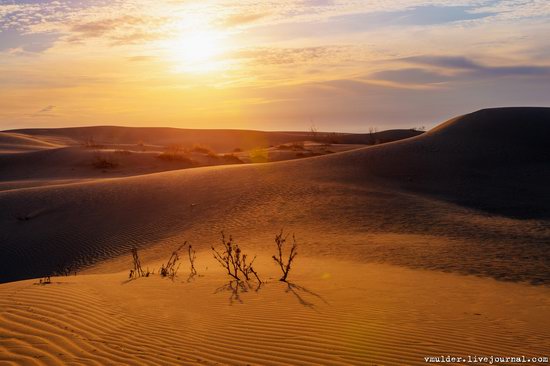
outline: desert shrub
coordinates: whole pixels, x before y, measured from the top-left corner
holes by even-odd
[[[112,157],[100,155],[101,154],[96,154],[92,162],[92,166],[97,169],[112,169],[117,168],[118,164]]]
[[[187,242],[184,242],[184,244],[174,251],[172,253],[167,263],[162,265],[160,269],[159,274],[163,277],[168,277],[172,279],[176,276],[178,270],[180,265],[179,260],[179,252],[183,247],[187,245]]]
[[[324,135],[323,139],[326,143],[333,144],[339,144],[341,140],[339,134],[335,132],[329,132]]]
[[[51,283],[51,276],[46,276],[44,277],[39,280],[39,284],[42,285],[52,284]]]
[[[210,156],[213,155],[217,156],[215,152],[210,148],[206,146],[197,144],[190,149],[191,152],[195,152],[205,154]]]
[[[156,157],[162,160],[174,162],[175,161],[179,162],[183,162],[191,164],[194,164],[194,161],[190,158],[184,153],[163,152]]]
[[[374,145],[378,144],[379,142],[377,138],[377,135],[378,131],[377,127],[369,127],[369,137],[370,139],[369,144]]]
[[[170,161],[185,162],[193,165],[193,160],[189,156],[188,151],[181,145],[177,144],[173,144],[167,146],[164,152],[156,157],[160,159],[166,161]]]
[[[240,164],[244,163],[241,159],[236,156],[232,154],[224,154],[221,158],[224,163],[231,164]]]
[[[147,277],[150,275],[149,270],[145,271],[142,269],[140,259],[138,253],[137,248],[133,247],[131,250],[132,255],[133,259],[133,269],[130,270],[129,274],[129,278],[131,279],[139,277]]]
[[[293,241],[291,249],[287,260],[283,259],[283,253],[285,245],[287,241],[288,235],[284,236],[283,230],[281,230],[280,233],[275,236],[275,241],[277,248],[277,254],[272,256],[273,260],[278,264],[282,272],[282,276],[280,279],[280,281],[286,282],[293,261],[297,254],[297,245],[296,240],[294,234],[292,237]]]
[[[82,143],[83,146],[87,148],[102,148],[103,146],[95,141],[93,137],[93,136],[85,139]]]
[[[188,250],[188,254],[190,265],[190,271],[193,276],[197,274],[197,272],[194,263],[195,263],[196,255],[196,251],[191,247],[193,246],[189,245]]]
[[[211,247],[213,252],[214,257],[227,272],[229,276],[238,281],[241,280],[240,275],[242,274],[246,280],[250,280],[252,274],[254,275],[258,282],[262,283],[257,273],[253,268],[253,264],[256,257],[255,257],[247,264],[247,255],[242,252],[238,245],[233,242],[233,239],[230,235],[228,240],[227,240],[223,231],[221,233],[222,249],[218,251],[214,246]]]

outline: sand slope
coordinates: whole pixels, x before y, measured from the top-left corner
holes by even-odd
[[[79,271],[77,276],[55,277],[52,284],[39,286],[37,279],[0,284],[0,365],[171,365],[192,364],[255,365],[416,365],[425,364],[424,356],[548,356],[550,296],[550,280],[550,225],[546,190],[549,174],[547,145],[549,109],[488,109],[456,118],[423,135],[393,143],[319,157],[275,163],[197,168],[118,178],[102,178],[57,185],[16,188],[0,192],[0,282],[34,278],[60,270]],[[256,268],[266,283],[258,290],[252,282],[246,289],[231,283],[211,256],[209,247],[219,242],[219,230],[225,230],[251,255],[258,255]],[[174,281],[153,276],[128,282],[131,247],[138,247],[143,266],[156,270],[185,239],[198,250],[197,267],[202,277],[188,278],[185,263]],[[278,281],[278,272],[269,255],[273,254],[273,236],[281,227],[296,234],[300,251],[287,285]],[[520,129],[525,139],[517,139]]]
[[[465,143],[459,135],[456,145],[436,142],[444,129],[411,139],[349,152],[296,161],[242,166],[201,168],[118,179],[106,179],[63,186],[41,187],[0,192],[1,213],[0,281],[37,277],[67,266],[86,266],[127,253],[132,246],[148,248],[144,255],[154,259],[183,239],[191,240],[200,248],[208,248],[222,229],[237,235],[255,247],[264,248],[274,233],[283,227],[296,232],[301,239],[303,253],[369,261],[381,261],[417,267],[486,275],[501,279],[547,284],[550,280],[548,272],[550,227],[544,215],[529,219],[490,215],[467,206],[484,207],[505,214],[533,209],[535,213],[546,214],[549,207],[545,198],[535,196],[548,186],[549,167],[529,153],[529,148],[544,153],[545,146],[523,143],[514,147],[489,141],[488,146],[500,146],[501,151],[522,151],[517,161],[500,160],[498,167],[487,165],[481,175],[479,167],[471,168],[467,160],[481,151],[481,162],[496,163],[501,154],[484,155],[484,143]],[[521,188],[506,196],[505,207],[496,205],[511,186],[506,175],[513,171],[517,177],[526,177],[535,167],[541,176],[530,185],[512,186]],[[457,201],[465,194],[474,194],[476,205],[460,206],[450,202]],[[537,128],[536,135],[544,134],[547,123],[537,121],[529,128]],[[537,110],[535,115],[548,115],[548,109]],[[427,146],[439,146],[439,151],[429,150]]]
[[[46,149],[58,147],[59,145],[39,139],[23,134],[18,133],[0,132],[0,154],[13,153]]]
[[[174,282],[156,276],[127,282],[125,273],[55,278],[53,285],[39,286],[33,280],[0,285],[0,363],[7,365],[117,364],[132,365],[190,365],[194,364],[253,365],[422,365],[426,356],[511,355],[544,356],[550,346],[549,318],[545,316],[550,309],[550,291],[546,289],[425,271],[416,271],[385,265],[372,265],[302,258],[298,262],[290,285],[272,280],[258,289],[253,283],[244,290],[228,282],[206,253],[199,253],[200,269],[204,276],[187,281],[185,271]],[[262,262],[263,276],[276,275],[274,266]]]
[[[550,147],[546,137],[550,135],[550,108],[500,108],[483,110],[452,119],[421,136],[356,152],[349,155],[349,159],[341,156],[326,157],[343,165],[345,158],[348,164],[360,165],[362,169],[352,178],[359,181],[366,177],[378,176],[393,184],[396,188],[431,194],[435,197],[493,213],[520,218],[550,217],[550,196],[544,193],[550,181]]]

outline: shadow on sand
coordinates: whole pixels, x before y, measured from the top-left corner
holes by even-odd
[[[229,302],[232,306],[234,302],[243,303],[240,294],[242,293],[246,293],[251,291],[258,292],[261,288],[263,284],[261,283],[257,283],[256,286],[251,286],[250,282],[244,281],[231,280],[226,284],[219,287],[214,291],[215,294],[225,292],[230,292]]]
[[[237,303],[244,303],[241,294],[251,292],[258,292],[264,286],[270,283],[256,283],[252,284],[246,281],[231,280],[226,284],[219,287],[214,291],[215,294],[227,292],[230,292],[229,301],[230,305]],[[314,308],[316,299],[328,305],[328,303],[321,295],[310,290],[302,286],[289,282],[283,282],[287,285],[283,292],[292,294],[298,301],[302,305],[309,308]]]

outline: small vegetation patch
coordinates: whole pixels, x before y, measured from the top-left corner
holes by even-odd
[[[193,164],[193,162],[188,153],[186,149],[181,145],[177,144],[173,144],[166,147],[165,151],[156,157],[165,161],[172,161],[183,162]]]
[[[222,248],[218,250],[213,246],[211,247],[215,259],[219,262],[222,267],[226,269],[228,275],[238,281],[241,281],[241,274],[247,282],[251,277],[253,274],[260,284],[261,282],[256,271],[254,270],[253,265],[256,256],[247,264],[247,255],[242,252],[238,245],[233,242],[233,239],[230,235],[228,240],[222,230],[221,235]]]
[[[129,277],[130,279],[134,279],[140,277],[149,277],[150,273],[147,269],[145,272],[142,268],[141,263],[137,249],[137,248],[133,247],[131,250],[132,255],[133,259],[133,269],[131,269],[129,273]]]
[[[190,150],[190,152],[194,152],[204,154],[210,156],[217,156],[217,155],[214,150],[204,145],[195,144]]]
[[[244,163],[241,159],[233,154],[225,154],[221,156],[221,159],[224,163],[229,164],[240,164]]]
[[[94,157],[94,158],[92,162],[92,166],[97,169],[101,169],[103,170],[108,169],[112,169],[116,168],[119,164],[111,157],[98,154]]]
[[[282,272],[282,276],[279,281],[287,282],[286,281],[291,268],[292,263],[297,254],[297,245],[296,240],[294,234],[292,237],[292,245],[287,259],[283,258],[284,256],[284,248],[288,239],[288,235],[284,235],[283,230],[281,230],[280,233],[275,236],[275,241],[277,248],[277,254],[272,256],[272,258],[279,266]]]
[[[163,277],[168,277],[174,279],[179,269],[181,263],[179,263],[180,258],[179,253],[180,250],[188,244],[186,242],[174,251],[172,253],[167,263],[162,265],[160,269],[159,274]]]

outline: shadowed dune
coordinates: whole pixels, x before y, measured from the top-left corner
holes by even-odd
[[[267,164],[200,168],[124,178],[106,179],[62,186],[28,188],[0,192],[0,241],[0,277],[2,282],[45,275],[61,267],[83,267],[127,253],[132,246],[145,248],[144,257],[153,260],[183,241],[190,240],[200,249],[208,248],[223,228],[254,248],[264,249],[271,243],[273,234],[283,226],[293,231],[302,239],[301,253],[366,261],[380,261],[416,267],[483,275],[505,280],[548,283],[550,225],[547,219],[549,203],[541,194],[549,184],[548,150],[540,136],[548,136],[548,108],[485,110],[454,119],[421,136],[388,144],[315,158]],[[128,264],[111,265],[110,270],[123,270]],[[519,130],[532,139],[516,139]]]
[[[54,148],[59,146],[56,144],[41,140],[28,135],[17,133],[4,132],[0,132],[0,154],[22,152]]]
[[[519,218],[550,218],[550,196],[546,193],[550,180],[550,145],[547,140],[550,135],[550,108],[498,108],[482,110],[452,119],[419,137],[350,153],[347,157],[340,156],[326,157],[337,165],[344,164],[361,166],[355,177],[359,181],[365,177],[378,176],[392,183],[394,187],[432,195],[438,198],[495,214]],[[348,175],[349,169],[339,173]]]

